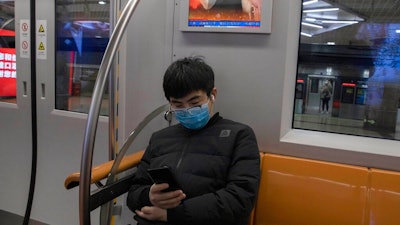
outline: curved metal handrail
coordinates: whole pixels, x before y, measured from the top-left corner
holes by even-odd
[[[139,124],[130,134],[123,145],[114,161],[112,168],[110,170],[109,175],[106,182],[106,186],[110,185],[116,181],[116,177],[118,170],[118,168],[121,162],[127,151],[135,139],[138,135],[145,127],[145,126],[157,116],[163,112],[165,112],[169,110],[169,104],[165,104],[165,105],[160,106],[157,108],[152,112],[145,117]],[[110,214],[109,216],[108,214],[110,210],[110,204],[106,204],[102,206],[101,205],[101,210],[100,215],[101,219],[100,224],[108,224],[108,221],[110,221]]]
[[[121,14],[121,16],[117,23],[109,41],[100,66],[94,89],[86,125],[81,161],[81,167],[80,171],[81,175],[79,191],[79,217],[80,225],[91,225],[90,214],[90,198],[89,200],[90,192],[90,181],[92,164],[94,143],[95,139],[102,97],[107,76],[110,70],[112,62],[127,25],[140,0],[129,0]]]
[[[167,111],[169,108],[169,104],[166,104],[159,107],[145,117],[145,119],[141,122],[139,124],[136,128],[132,131],[119,152],[110,171],[110,174],[107,180],[107,184],[109,184],[115,181],[115,176],[117,172],[118,168],[118,167],[127,151],[130,146],[137,136],[150,121],[163,112]]]

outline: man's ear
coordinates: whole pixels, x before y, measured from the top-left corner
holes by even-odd
[[[217,90],[215,86],[211,91],[210,98],[211,96],[211,101],[214,102],[217,96],[216,97],[217,93]]]

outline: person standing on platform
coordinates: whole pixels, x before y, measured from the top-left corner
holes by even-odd
[[[322,108],[321,113],[328,113],[329,111],[329,102],[331,98],[332,95],[331,88],[329,81],[325,81],[323,87],[322,87],[320,92],[320,96],[322,103]]]

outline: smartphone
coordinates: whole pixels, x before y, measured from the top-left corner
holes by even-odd
[[[173,191],[181,189],[173,174],[170,169],[166,166],[162,167],[149,169],[147,171],[152,179],[154,183],[158,184],[163,183],[167,183],[169,184],[169,188],[166,189],[161,192],[166,192]]]

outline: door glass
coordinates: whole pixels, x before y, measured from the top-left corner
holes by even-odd
[[[299,47],[295,104],[293,116],[293,128],[337,133],[387,139],[400,140],[400,16],[398,12],[400,1],[385,1],[385,4],[378,4],[378,1],[371,1],[367,4],[363,1],[331,0],[303,0],[300,39]]]
[[[15,18],[14,1],[0,1],[0,101],[3,102],[16,103],[16,80],[17,76],[16,69],[16,61],[15,38]]]
[[[61,110],[88,113],[95,81],[97,77],[100,64],[110,37],[110,6],[109,1],[94,1],[76,0],[72,1],[56,0],[56,67],[55,90],[56,88],[55,108]],[[106,88],[103,98],[100,115],[108,115],[108,92]]]

